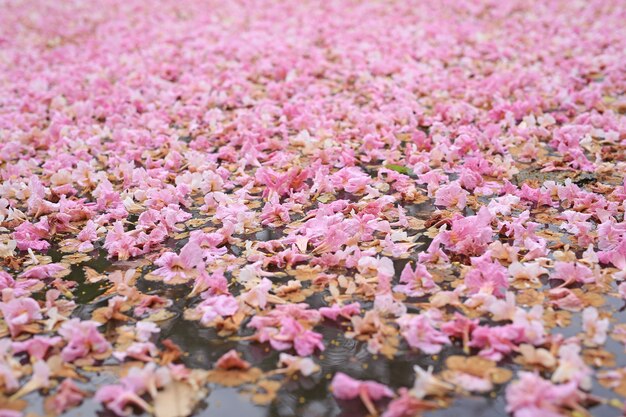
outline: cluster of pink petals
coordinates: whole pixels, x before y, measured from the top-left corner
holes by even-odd
[[[412,348],[417,349],[427,354],[435,354],[440,352],[444,346],[450,344],[451,342],[448,336],[437,328],[441,325],[441,318],[438,310],[433,310],[414,316],[403,316],[398,320],[402,334],[408,343]]]
[[[455,253],[473,256],[482,255],[493,238],[493,231],[491,227],[493,216],[486,207],[482,207],[476,215],[464,217],[460,215],[455,216],[452,220],[450,230],[444,230],[438,234],[431,244],[431,248],[441,244],[448,250]]]
[[[473,330],[471,337],[470,346],[480,349],[479,355],[495,361],[500,361],[505,356],[516,350],[518,345],[524,340],[524,329],[511,323],[510,325],[496,326],[492,327],[486,326],[480,326]]]
[[[63,380],[60,385],[56,394],[52,398],[52,404],[51,408],[55,413],[60,414],[80,404],[87,395],[87,393],[76,385],[72,379],[68,378]]]
[[[62,359],[69,362],[88,357],[92,354],[102,354],[106,352],[111,348],[110,344],[98,330],[100,323],[93,321],[82,321],[76,318],[63,323],[58,333],[64,338],[67,343],[61,352]]]
[[[456,180],[447,185],[443,186],[436,191],[435,196],[435,205],[442,206],[449,208],[455,207],[461,211],[466,205],[466,200],[469,193],[462,188]]]
[[[351,316],[358,315],[361,311],[361,307],[359,303],[353,303],[342,306],[335,304],[330,307],[323,307],[319,309],[319,313],[325,318],[330,320],[337,321],[341,317],[345,319],[350,319]]]
[[[13,298],[5,302],[0,302],[0,311],[2,314],[4,322],[6,323],[9,329],[11,336],[15,337],[24,331],[27,325],[35,323],[34,322],[43,318],[40,307],[35,299],[28,297],[22,297],[20,298]]]
[[[207,295],[204,300],[195,308],[200,312],[202,316],[200,320],[203,324],[208,324],[216,318],[219,317],[226,317],[234,315],[239,310],[239,301],[230,295],[221,294],[217,295]]]
[[[499,297],[504,296],[505,292],[509,285],[507,269],[498,262],[491,259],[491,252],[487,251],[481,257],[471,257],[471,267],[470,271],[466,273],[464,280],[465,284],[472,294],[481,291],[491,293]]]
[[[155,261],[155,265],[160,266],[153,273],[162,277],[165,282],[171,281],[172,279],[177,277],[184,278],[189,278],[196,267],[203,265],[203,251],[196,243],[187,243],[181,250],[180,254],[176,254],[171,252],[167,252],[162,255]]]
[[[416,263],[414,269],[408,263],[401,272],[400,279],[401,285],[394,286],[394,291],[406,294],[413,297],[420,297],[437,291],[439,287],[434,281],[432,276],[424,265]]]
[[[506,390],[507,407],[507,411],[511,413],[516,417],[544,416],[547,417],[560,417],[568,409],[576,409],[582,396],[575,381],[564,384],[554,384],[548,380],[546,380],[537,374],[529,372],[521,372],[519,375],[519,380],[512,383]]]
[[[393,397],[394,395],[392,391],[385,385],[372,381],[361,381],[354,379],[343,373],[339,372],[335,374],[335,375],[331,383],[331,388],[334,396],[340,399],[347,400],[357,398],[362,395],[365,395],[375,401],[387,397]]]
[[[38,359],[44,359],[49,350],[61,343],[62,338],[57,336],[53,337],[43,336],[35,336],[32,338],[24,341],[11,343],[13,352],[17,354],[25,351],[31,358]]]
[[[268,342],[275,349],[281,351],[287,350],[293,348],[299,356],[309,356],[316,350],[322,351],[325,349],[322,335],[306,328],[309,326],[317,324],[321,319],[321,314],[314,310],[308,310],[306,304],[294,304],[290,305],[279,305],[266,316],[254,316],[247,326],[256,329],[255,338],[261,342]]]

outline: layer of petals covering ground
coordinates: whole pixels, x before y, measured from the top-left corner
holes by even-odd
[[[44,415],[269,416],[369,416],[398,417],[462,415],[563,416],[622,416],[626,392],[626,219],[626,3],[616,0],[556,1],[268,1],[125,0],[81,1],[0,1],[0,416]]]

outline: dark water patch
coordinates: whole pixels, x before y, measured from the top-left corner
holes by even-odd
[[[254,240],[266,242],[269,241],[277,240],[284,237],[284,228],[266,228],[254,234]]]
[[[427,219],[437,210],[434,204],[434,200],[428,200],[421,203],[406,205],[402,207],[406,210],[406,215],[416,217],[420,219]]]
[[[269,416],[266,407],[255,406],[240,393],[238,389],[234,388],[219,387],[215,385],[211,387],[211,392],[206,400],[207,406],[205,409],[197,413],[198,416],[207,417],[262,417]]]

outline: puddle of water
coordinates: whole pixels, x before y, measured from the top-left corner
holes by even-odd
[[[448,356],[462,354],[462,347],[454,345],[446,348],[436,357],[410,352],[401,344],[401,353],[391,360],[368,352],[366,343],[344,337],[344,329],[332,322],[325,321],[314,329],[324,336],[326,351],[313,357],[323,370],[310,378],[293,379],[283,385],[274,403],[264,407],[255,405],[235,388],[212,386],[209,395],[200,405],[195,415],[205,417],[245,416],[254,417],[365,417],[368,413],[359,401],[336,401],[329,393],[328,388],[331,376],[340,371],[359,379],[373,379],[395,388],[412,386],[415,376],[412,366],[417,365],[423,368],[434,367],[435,371],[441,370]],[[160,295],[174,301],[168,310],[175,313],[175,317],[159,323],[161,330],[159,340],[170,339],[184,351],[181,361],[190,368],[210,369],[218,358],[231,349],[240,352],[244,359],[267,371],[275,368],[279,353],[262,344],[245,341],[235,341],[218,337],[215,331],[182,318],[184,309],[194,305],[198,300],[185,298],[190,290],[188,285],[171,286],[139,279],[137,286],[143,293]],[[119,262],[110,262],[104,250],[98,250],[94,259],[72,266],[70,274],[64,279],[77,282],[74,292],[78,306],[75,315],[87,320],[95,308],[106,305],[107,299],[100,297],[106,289],[101,283],[86,283],[83,266],[87,266],[100,273],[119,269]],[[466,416],[505,416],[504,387],[499,387],[488,395],[457,398],[449,408],[425,413],[425,416],[439,417]],[[88,398],[82,405],[65,414],[72,417],[97,415],[101,417],[113,416]],[[259,241],[279,240],[285,236],[284,229],[266,228],[243,238]],[[407,214],[422,219],[428,218],[436,208],[429,202],[406,206]],[[615,322],[626,322],[626,312],[623,301],[607,297]],[[623,344],[609,339],[604,347],[616,356],[617,366],[626,366]],[[93,376],[84,388],[93,392],[101,384],[114,382],[115,377],[105,373]],[[574,336],[582,331],[579,314],[575,314],[569,327],[553,330],[567,337]],[[594,416],[611,417],[620,415],[614,407],[599,405],[591,409]],[[30,411],[41,412],[43,403],[41,395],[33,393],[26,397]],[[315,292],[304,301],[314,309],[326,305],[323,292]],[[394,259],[396,284],[403,267],[417,256],[417,251],[412,251],[410,259]],[[592,393],[611,399],[615,395],[595,382]],[[167,241],[172,250],[178,251],[188,239]],[[417,240],[425,249],[432,240],[422,234]],[[510,361],[503,365],[515,371],[521,368]],[[51,251],[52,260],[60,260],[62,253]],[[236,246],[228,246],[231,252],[239,255],[242,251]],[[544,282],[544,290],[561,282]],[[370,301],[361,305],[366,309],[372,306]],[[243,336],[252,331],[244,330],[238,335]],[[415,307],[410,307],[410,312],[419,312]]]

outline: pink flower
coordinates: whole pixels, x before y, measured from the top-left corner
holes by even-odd
[[[611,250],[609,250],[598,252],[598,257],[601,263],[605,264],[612,263],[616,267],[622,269],[622,270],[626,268],[626,238]]]
[[[398,285],[394,287],[395,291],[406,294],[412,297],[420,297],[433,292],[439,288],[428,271],[425,266],[420,263],[416,263],[413,270],[408,262],[402,272],[399,281],[405,285]]]
[[[354,167],[344,167],[331,176],[331,182],[336,189],[343,189],[347,192],[354,194],[365,192],[366,187],[372,179],[360,169],[362,168],[352,166]]]
[[[199,246],[202,250],[202,256],[209,261],[215,258],[217,258],[227,253],[227,247],[217,247],[224,242],[225,238],[223,234],[218,232],[206,233],[199,230],[196,230],[191,232],[188,244],[194,244]]]
[[[130,369],[125,377],[124,377],[119,381],[122,385],[131,389],[135,392],[139,394],[147,393],[154,398],[157,394],[157,390],[167,385],[172,380],[172,375],[169,367],[159,367],[153,361],[141,367],[135,366]]]
[[[485,309],[491,313],[493,321],[513,320],[514,316],[518,310],[515,300],[515,294],[511,292],[506,292],[504,299],[498,299],[493,296],[490,299],[488,293],[482,292],[484,293],[479,293],[471,300],[483,301]],[[484,298],[480,297],[484,295]]]
[[[283,223],[288,223],[290,220],[290,213],[288,208],[284,205],[276,203],[269,202],[265,204],[262,210],[261,219],[261,224],[270,226],[275,227]]]
[[[420,184],[427,184],[428,196],[432,196],[432,193],[439,185],[441,183],[448,180],[447,176],[440,171],[442,170],[428,170],[428,172],[418,175],[418,180],[416,181]]]
[[[150,405],[135,392],[131,388],[120,385],[105,385],[98,389],[94,397],[95,400],[101,403],[118,416],[127,416],[131,415],[133,411],[133,407],[137,407],[145,411],[151,410]]]
[[[295,350],[299,356],[308,356],[314,353],[315,350],[323,351],[324,349],[323,336],[320,334],[310,330],[304,330],[297,333],[293,339],[293,345]]]
[[[493,215],[500,214],[507,215],[507,216],[511,214],[511,207],[519,203],[520,199],[516,195],[508,195],[508,194],[503,196],[492,199],[487,206],[489,210]]]
[[[64,361],[70,362],[93,355],[99,356],[107,353],[112,348],[109,343],[98,330],[100,323],[93,321],[84,321],[74,318],[62,324],[59,330],[59,334],[68,342],[61,352],[61,356]]]
[[[11,341],[7,338],[2,338],[0,341],[0,377],[3,383],[3,389],[8,393],[16,391],[19,387],[19,380],[21,373],[19,370],[19,366],[13,358],[10,351]]]
[[[189,298],[193,297],[201,293],[206,292],[210,295],[229,294],[228,286],[228,282],[224,275],[224,271],[221,269],[215,270],[212,274],[208,274],[204,269],[200,269],[195,279],[194,286],[188,297]]]
[[[218,295],[212,296],[208,295],[203,302],[200,303],[196,308],[202,315],[200,320],[202,324],[207,325],[213,321],[216,317],[228,317],[233,315],[239,310],[239,301],[230,295]]]
[[[330,307],[323,307],[319,309],[320,314],[327,319],[337,321],[340,316],[346,319],[351,319],[349,318],[360,313],[360,303],[356,302],[342,306],[338,304],[334,304]]]
[[[123,224],[121,221],[117,221],[114,225],[112,230],[107,233],[103,247],[108,251],[109,257],[116,256],[121,260],[125,260],[138,255],[142,253],[142,249],[137,246],[138,243],[136,238],[129,233],[124,231]]]
[[[566,286],[575,283],[594,283],[596,279],[592,270],[586,266],[579,263],[557,261],[554,266],[554,270],[550,277],[552,279],[556,279],[564,281],[560,286]]]
[[[28,383],[38,387],[39,388],[46,388],[50,387],[50,380],[51,372],[50,368],[46,362],[42,360],[37,360],[33,365],[33,370],[31,379]]]
[[[386,257],[381,257],[377,258],[369,256],[363,256],[358,260],[357,268],[361,274],[365,274],[371,272],[375,272],[377,275],[385,277],[392,277],[395,273],[395,271],[392,260]]]
[[[558,288],[551,289],[548,293],[550,300],[550,304],[561,309],[572,311],[580,311],[584,305],[582,300],[574,293],[570,289],[560,287]]]
[[[476,187],[481,186],[484,182],[484,180],[480,173],[473,170],[465,168],[461,168],[459,176],[459,182],[462,187],[466,189],[471,191],[475,189]]]
[[[490,226],[493,216],[484,205],[475,216],[463,217],[459,215],[453,219],[451,229],[443,231],[432,241],[431,246],[441,243],[449,250],[458,254],[473,255],[479,255],[483,254],[488,245],[492,240],[493,232]]]
[[[611,308],[584,310],[626,280],[626,190],[624,155],[626,145],[623,1],[344,1],[267,1],[211,2],[210,14],[199,0],[158,2],[113,0],[97,11],[87,1],[1,1],[0,51],[0,333],[9,335],[0,345],[0,398],[9,395],[30,379],[31,365],[51,359],[51,376],[60,381],[55,357],[78,369],[96,361],[132,358],[147,362],[99,393],[114,412],[126,414],[134,404],[155,415],[149,407],[166,376],[204,391],[203,374],[180,366],[157,370],[150,363],[176,356],[174,347],[160,344],[157,325],[136,321],[174,305],[230,343],[266,343],[255,348],[314,355],[333,343],[331,333],[341,333],[369,353],[392,356],[463,349],[497,361],[523,352],[526,367],[544,364],[539,371],[554,384],[575,381],[583,391],[593,372],[580,365],[612,335],[621,340],[626,326],[609,327]],[[428,395],[446,403],[463,390],[434,389],[432,373],[409,392],[400,390],[386,417],[420,413]],[[497,373],[480,377],[448,369],[441,376],[470,391],[485,391],[494,387]],[[543,406],[515,408],[517,416],[578,413],[573,404]],[[275,375],[256,357],[267,379],[311,367],[314,357],[295,359]],[[80,322],[94,314],[95,319],[118,317],[127,324]],[[558,364],[542,360],[539,348],[559,352]],[[174,288],[144,282],[155,277],[170,284],[188,281]],[[105,293],[87,303],[94,282]],[[368,395],[358,392],[371,414],[377,413]],[[99,244],[114,262],[100,262]],[[569,328],[563,310],[576,311]],[[572,331],[582,320],[580,334],[565,339]],[[74,387],[67,387],[68,404],[73,403]],[[85,378],[98,383],[95,373],[85,372]],[[626,283],[616,289],[626,299]]]
[[[247,227],[251,227],[258,224],[256,221],[256,215],[243,203],[225,198],[216,208],[215,218],[223,223],[225,227],[232,227],[234,232],[244,234]]]
[[[341,372],[337,372],[333,378],[330,385],[330,389],[335,397],[342,400],[350,400],[359,397],[372,415],[376,415],[377,412],[372,402],[387,397],[394,397],[393,392],[386,386],[374,381],[362,381],[354,379]]]
[[[299,249],[296,249],[295,245],[291,247],[279,252],[272,256],[263,259],[263,266],[275,265],[279,268],[290,268],[294,265],[300,262],[308,260],[311,256],[299,253]]]
[[[165,227],[168,232],[175,231],[181,231],[185,229],[181,226],[176,224],[190,219],[192,216],[192,214],[185,211],[177,204],[169,204],[169,205],[161,209],[157,213],[157,219],[160,224]],[[180,198],[181,200],[184,198]]]
[[[19,342],[13,342],[12,348],[15,353],[27,352],[31,358],[44,359],[44,358],[49,350],[57,345],[62,341],[61,337],[55,337],[39,336],[39,335],[32,338]]]
[[[310,169],[302,169],[298,167],[294,167],[290,169],[285,173],[278,173],[270,168],[266,167],[256,170],[256,181],[264,186],[263,197],[267,197],[271,192],[275,193],[280,197],[287,195],[291,192],[298,191],[303,188],[305,182],[309,177],[310,173]]]
[[[96,393],[94,399],[119,416],[129,416],[133,411],[133,406],[148,412],[152,413],[153,409],[141,396],[148,393],[153,399],[157,394],[157,390],[163,387],[171,381],[171,375],[170,368],[162,367],[157,367],[155,363],[150,363],[141,368],[135,367],[131,368],[126,376],[120,379],[119,384],[101,386]]]
[[[265,309],[268,301],[269,292],[272,287],[272,281],[266,278],[263,278],[260,283],[256,285],[249,291],[243,295],[243,300],[250,305],[261,309]]]
[[[390,293],[380,293],[375,296],[373,308],[372,311],[374,311],[382,317],[389,316],[393,316],[398,317],[406,314],[407,309],[406,305],[402,302],[398,300]]]
[[[398,321],[403,336],[411,347],[422,351],[427,354],[435,354],[440,352],[443,346],[451,343],[448,336],[435,328],[436,321],[431,318],[427,313],[414,316],[402,316]]]
[[[626,222],[616,223],[614,221],[606,220],[601,223],[597,228],[599,241],[598,242],[598,247],[601,251],[597,254],[602,263],[611,263],[616,267],[622,269],[626,268]]]
[[[163,277],[164,282],[168,282],[175,278],[179,277],[184,279],[189,278],[195,273],[195,268],[203,264],[203,251],[196,243],[187,243],[182,249],[179,256],[172,252],[167,252],[154,262],[160,267],[152,273]]]
[[[289,317],[285,317],[281,318],[278,330],[272,328],[271,335],[267,340],[275,350],[286,350],[292,347],[295,337],[299,335],[305,331],[304,327],[297,321]],[[264,341],[261,338],[260,341]]]
[[[479,355],[485,358],[496,361],[500,361],[504,356],[517,349],[517,345],[524,340],[524,328],[514,325],[506,325],[493,327],[483,326],[479,326],[472,332],[469,346],[481,349]]]
[[[516,194],[523,200],[534,202],[538,207],[544,205],[549,206],[553,205],[551,193],[550,191],[544,188],[532,188],[527,184],[523,184],[521,188]]]
[[[211,249],[215,248],[219,245],[224,242],[224,237],[221,233],[215,232],[210,233],[206,233],[200,230],[195,230],[190,233],[189,241],[199,246],[203,249]]]
[[[41,311],[38,303],[34,299],[27,297],[15,298],[7,302],[0,302],[0,310],[9,329],[11,336],[14,337],[27,330],[28,326],[36,321],[42,319]]]
[[[321,319],[320,313],[314,310],[307,310],[305,304],[294,304],[290,305],[278,306],[265,316],[254,315],[247,326],[258,330],[253,337],[260,342],[269,342],[272,348],[281,351],[294,347],[300,356],[306,356],[310,355],[317,349],[323,352],[324,348],[322,335],[305,328],[303,324],[308,324],[311,326],[318,323]]]
[[[60,385],[56,394],[51,397],[50,406],[55,413],[60,414],[80,404],[87,395],[87,393],[76,386],[76,385],[71,378],[66,378]]]
[[[465,284],[472,294],[482,291],[493,294],[499,297],[503,297],[509,285],[508,278],[507,269],[501,265],[498,261],[491,261],[491,252],[487,251],[483,256],[471,258],[472,269],[466,273],[464,280]]]
[[[374,381],[362,381],[354,379],[341,372],[337,372],[331,382],[331,389],[335,397],[339,399],[346,400],[357,398],[364,391],[371,399],[376,400],[386,397],[392,397],[393,393],[389,388],[384,385]]]
[[[135,316],[141,316],[147,312],[154,313],[172,305],[172,300],[156,295],[146,295],[142,297],[138,305],[135,306],[134,310]]]
[[[190,192],[190,188],[185,184],[178,184],[176,187],[166,184],[158,188],[151,188],[146,191],[146,198],[145,203],[150,209],[161,210],[169,206],[178,206],[179,204],[186,205],[185,199],[186,195]]]
[[[474,329],[478,327],[479,321],[478,319],[471,320],[457,312],[454,315],[454,319],[446,322],[441,325],[442,332],[450,337],[456,337],[462,339],[464,350],[469,351],[469,344],[470,336]]]
[[[5,289],[11,289],[13,296],[17,298],[25,296],[30,295],[34,287],[40,284],[40,280],[32,279],[20,280],[16,281],[12,276],[4,271],[0,270],[0,292]]]
[[[440,187],[435,194],[435,205],[450,208],[455,207],[460,210],[465,209],[467,197],[470,194],[462,188],[460,186],[458,181],[452,181],[450,184]]]
[[[83,252],[88,252],[94,249],[93,242],[98,239],[97,228],[97,224],[90,219],[85,226],[77,236],[77,238],[81,243],[78,248],[78,251]]]
[[[57,263],[50,263],[52,264],[41,265],[35,266],[25,271],[18,276],[21,278],[34,278],[43,279],[52,277],[61,272],[67,270],[67,267],[65,265]]]
[[[40,251],[45,251],[50,247],[50,243],[46,241],[50,236],[50,227],[47,217],[43,217],[38,223],[34,224],[27,221],[18,226],[12,236],[16,240],[18,250],[26,250],[30,249]]]
[[[563,416],[566,409],[576,408],[578,403],[582,398],[582,394],[578,390],[575,382],[559,385],[555,385],[536,374],[528,372],[520,372],[518,380],[510,384],[506,390],[507,412],[512,413],[516,417],[528,417],[532,416],[553,417],[559,417]]]
[[[583,246],[587,246],[593,243],[594,239],[590,234],[593,224],[587,221],[592,215],[569,210],[567,210],[561,213],[561,217],[565,219],[568,223],[561,223],[560,228],[576,236],[578,245]]]
[[[506,235],[514,238],[513,245],[519,245],[524,243],[526,239],[536,240],[540,239],[535,234],[536,230],[540,227],[540,224],[535,222],[529,221],[530,217],[530,212],[527,210],[521,213],[510,222],[504,222],[505,232]]]

